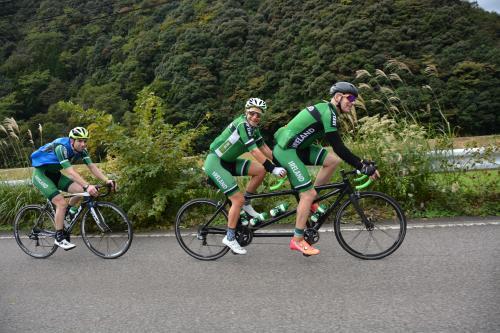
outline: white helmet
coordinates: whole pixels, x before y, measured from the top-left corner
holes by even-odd
[[[267,107],[267,106],[266,102],[259,98],[252,98],[248,99],[245,105],[245,109],[248,109],[252,107],[256,107],[262,110],[262,111],[266,111]]]

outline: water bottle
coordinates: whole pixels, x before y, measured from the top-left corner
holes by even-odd
[[[255,226],[261,222],[266,220],[269,217],[267,213],[263,212],[263,213],[258,214],[258,216],[250,219],[249,222],[252,226]]]
[[[323,204],[319,205],[319,206],[316,212],[317,212],[321,213],[319,214],[322,215],[326,212],[328,208],[327,205]]]
[[[261,213],[260,213],[258,217],[258,218],[260,221],[264,221],[268,219],[269,218],[269,214],[265,212]]]
[[[256,226],[260,221],[259,219],[254,217],[255,218],[251,218],[249,221],[250,225],[252,226]]]
[[[270,211],[270,215],[273,217],[274,217],[278,216],[281,212],[280,208],[278,207],[280,206],[275,206],[277,207],[273,207]]]
[[[270,215],[273,217],[275,217],[287,211],[289,204],[285,202],[286,203],[282,203],[275,207],[270,210]]]
[[[248,215],[244,210],[241,210],[240,213],[240,219],[241,223],[243,226],[247,226],[249,224],[249,220]]]
[[[69,226],[75,216],[82,208],[81,206],[76,207],[74,206],[70,206],[67,210],[64,220],[64,226],[65,228],[69,228]]]
[[[321,205],[319,205],[316,211],[316,212],[313,213],[310,218],[312,222],[316,223],[319,219],[327,210],[327,206],[323,204]]]
[[[289,206],[289,203],[285,202],[286,203],[282,203],[278,206],[281,212],[281,213],[285,213],[287,210]]]

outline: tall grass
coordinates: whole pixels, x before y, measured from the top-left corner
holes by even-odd
[[[350,128],[347,140],[357,153],[361,156],[376,160],[383,175],[377,188],[394,196],[405,205],[406,209],[418,215],[430,205],[431,201],[443,203],[443,207],[448,207],[445,202],[460,202],[460,198],[471,196],[471,192],[460,185],[467,170],[449,162],[449,152],[453,150],[454,131],[451,127],[441,103],[439,95],[429,83],[416,87],[410,87],[403,77],[411,79],[414,75],[407,64],[397,60],[390,60],[384,67],[385,71],[377,68],[372,74],[366,70],[357,70],[356,78],[361,94],[355,106],[364,110],[367,116],[354,120],[355,125]],[[474,163],[489,159],[499,148],[490,144],[482,154],[474,151],[469,147],[470,158]],[[423,71],[430,78],[438,75],[437,66],[430,64]],[[379,105],[383,107],[382,114],[370,115],[370,105],[375,107]],[[440,122],[429,123],[423,121],[432,115],[439,115]],[[437,154],[430,155],[431,148],[428,143],[430,138],[435,139],[433,149]],[[431,163],[439,165],[440,172],[437,177]],[[492,193],[498,197],[498,188],[491,187]],[[351,120],[342,125],[352,124]]]
[[[14,118],[5,118],[0,126],[0,168],[28,167],[30,165],[29,158],[30,154],[36,149],[32,133],[29,129],[22,133],[17,123]],[[40,138],[42,134],[42,128],[39,124]]]

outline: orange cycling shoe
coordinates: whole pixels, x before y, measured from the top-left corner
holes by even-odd
[[[305,255],[307,256],[316,255],[320,253],[320,250],[315,248],[310,245],[303,239],[301,241],[297,241],[296,242],[294,238],[292,238],[289,246],[291,250],[295,250],[301,252]]]

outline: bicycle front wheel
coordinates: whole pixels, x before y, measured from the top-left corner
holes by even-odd
[[[350,199],[343,203],[339,209],[334,224],[335,235],[342,248],[352,255],[362,259],[381,259],[391,254],[400,246],[404,239],[406,231],[406,219],[403,210],[393,198],[383,193],[377,192],[361,192],[356,196],[355,203]],[[363,222],[363,214],[366,219]]]
[[[224,208],[219,210],[220,206],[217,202],[207,199],[195,199],[188,202],[181,207],[177,214],[175,228],[175,232],[177,240],[184,251],[193,257],[200,260],[214,260],[219,258],[226,254],[230,249],[221,242],[226,233],[227,221],[227,213]]]
[[[27,254],[35,258],[46,258],[53,254],[57,249],[57,245],[54,244],[55,230],[55,225],[53,216],[41,206],[37,205],[27,205],[29,206],[22,207],[15,217],[14,222],[14,236],[19,247]]]
[[[117,258],[126,253],[131,245],[133,237],[133,232],[132,225],[124,211],[115,204],[108,202],[94,202],[93,206],[89,206],[83,217],[81,224],[81,233],[85,244],[93,253],[102,258],[107,259],[112,259]]]

